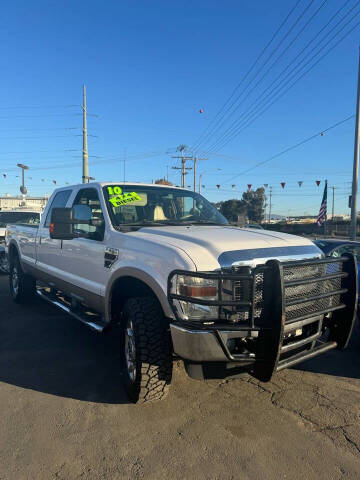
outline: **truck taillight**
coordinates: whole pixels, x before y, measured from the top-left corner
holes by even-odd
[[[50,233],[54,233],[54,223],[50,223],[49,227],[49,231]]]

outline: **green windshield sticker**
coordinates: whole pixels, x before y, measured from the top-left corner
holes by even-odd
[[[108,186],[107,188],[109,196],[110,195],[121,195],[122,193],[122,188],[119,186]]]
[[[143,200],[142,199],[136,192],[128,192],[130,193],[125,193],[121,195],[116,195],[108,199],[114,207],[120,207],[120,206],[139,201]],[[112,187],[107,187],[110,188]]]

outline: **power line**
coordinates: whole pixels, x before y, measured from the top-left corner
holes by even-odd
[[[315,11],[310,17],[291,41],[280,54],[260,78],[252,87],[245,97],[234,106],[234,105],[241,97],[243,93],[245,93],[246,89],[238,96],[232,104],[234,107],[227,117],[210,133],[213,138],[217,133],[235,113],[257,87],[270,72],[273,68],[295,42],[327,2],[329,0],[324,0],[320,6]],[[292,28],[295,27],[298,22],[310,7],[312,3],[311,1],[310,3],[302,13],[298,19],[295,23]],[[246,88],[250,86],[256,77],[254,77],[250,83],[249,82]],[[205,140],[201,143],[205,144]]]
[[[61,108],[78,107],[79,105],[74,104],[71,104],[67,105],[30,105],[10,106],[4,106],[0,107],[0,110],[20,109],[27,109],[27,108],[31,109],[35,109],[40,108],[38,109],[55,108]]]
[[[202,143],[202,138],[207,132],[210,128],[212,123],[216,123],[217,118],[221,115],[220,121],[232,107],[233,103],[226,109],[227,106],[231,101],[242,84],[246,80],[260,60],[279,33],[288,20],[299,4],[303,0],[297,0],[295,4],[291,9],[283,21],[277,29],[271,38],[260,53],[247,72],[242,78],[233,91],[230,96],[219,110],[215,116],[210,122],[203,133],[202,133],[198,139],[191,148],[198,150],[198,146]],[[225,108],[226,110],[222,116],[222,113]]]
[[[50,138],[71,138],[78,137],[78,135],[45,135],[41,136],[24,136],[4,137],[0,137],[0,140],[4,140],[23,139],[31,139]]]
[[[5,130],[10,131],[42,131],[65,130],[77,130],[82,128],[80,127],[54,127],[52,128],[8,128]]]
[[[226,145],[261,116],[275,103],[279,100],[296,84],[320,62],[325,57],[355,29],[360,23],[359,21],[331,47],[312,65],[304,72],[287,88],[273,100],[270,97],[270,103],[264,107],[261,104],[260,107],[264,109],[257,113],[258,106],[247,114],[248,117],[254,115],[250,120],[236,120],[221,137],[210,146],[207,153],[210,153],[212,149],[216,148],[217,149],[222,148]],[[265,98],[269,97],[275,92],[284,88],[299,72],[298,72],[283,85],[275,87]],[[357,16],[360,12],[359,10],[325,45],[326,46]],[[314,54],[311,58],[300,70],[310,63],[320,52]]]
[[[78,113],[70,113],[66,114],[49,114],[29,115],[25,115],[5,116],[1,116],[0,119],[8,119],[27,118],[33,118],[52,117],[62,117],[75,116],[79,116],[82,114]]]
[[[356,116],[354,114],[346,118],[309,137],[301,141],[296,144],[291,146],[272,156],[264,160],[236,175],[230,178],[228,181],[229,182],[240,176],[245,174],[257,168],[262,165],[271,161],[281,156],[290,151],[295,149],[319,136],[323,136],[327,132],[343,124]]]
[[[327,27],[347,4],[348,4],[350,0],[346,0],[346,2],[335,13],[328,21],[307,44],[279,74],[270,84],[250,106],[242,114],[239,118],[232,123],[228,128],[217,140],[210,148],[216,148],[216,144],[220,143],[223,138],[229,133],[237,126],[238,126],[241,118],[244,117],[254,104],[258,103],[261,99],[266,93],[285,73],[288,69],[307,49]],[[307,55],[311,54],[318,45],[325,40],[328,35],[338,26],[355,7],[355,4],[336,25],[328,32],[325,35],[311,51]],[[296,66],[290,73],[291,74],[300,64],[306,60],[307,56],[305,56]],[[251,89],[250,94],[255,88],[259,82]],[[269,93],[272,94],[275,89]],[[289,75],[289,74],[285,76],[286,79]],[[240,103],[236,109],[242,104]],[[276,88],[282,83],[280,83]]]

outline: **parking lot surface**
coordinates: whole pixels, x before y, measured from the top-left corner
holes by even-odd
[[[319,479],[360,478],[360,335],[357,327],[349,348],[343,352],[334,351],[276,375],[271,383],[262,384],[246,376],[237,380],[198,382],[187,378],[178,364],[175,369],[171,393],[167,399],[157,404],[138,406],[128,403],[121,387],[121,370],[118,339],[115,333],[101,336],[51,306],[36,300],[32,306],[20,306],[13,304],[8,295],[7,278],[2,276],[0,283],[0,480],[145,479]]]

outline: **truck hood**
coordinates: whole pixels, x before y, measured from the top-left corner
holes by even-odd
[[[262,263],[271,258],[276,258],[282,261],[290,259],[319,258],[323,255],[320,249],[310,240],[305,238],[273,231],[245,229],[229,226],[171,226],[143,228],[132,234],[136,236],[145,237],[156,242],[162,241],[182,249],[191,257],[199,270],[213,269],[238,265],[254,265]]]

